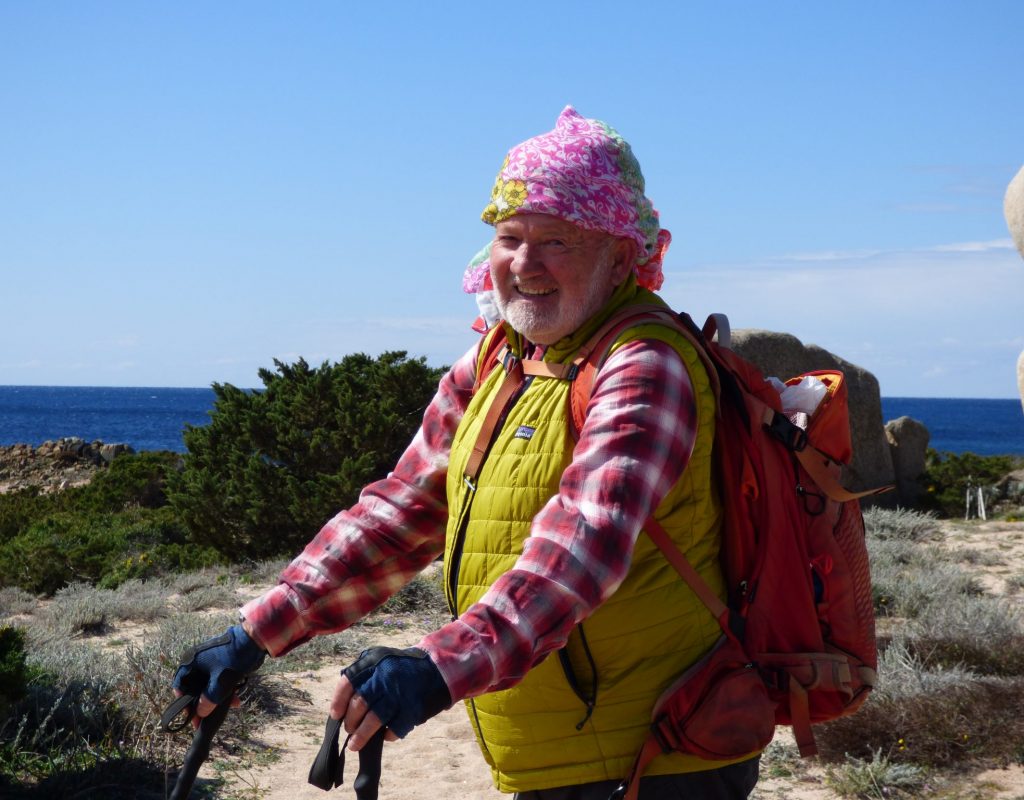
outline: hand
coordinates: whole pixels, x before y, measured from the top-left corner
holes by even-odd
[[[363,652],[358,660],[343,671],[332,700],[330,714],[331,718],[344,720],[345,732],[350,734],[349,749],[358,752],[381,726],[389,728],[385,738],[391,741],[404,737],[416,726],[451,706],[451,696],[442,676],[425,652],[417,648],[402,649],[375,647]]]
[[[200,718],[207,716],[218,705],[231,698],[232,706],[239,705],[233,691],[243,677],[253,672],[261,666],[267,654],[239,625],[231,626],[223,635],[206,640],[184,654],[172,684],[176,694],[188,694],[198,698],[194,711],[193,726],[197,726]]]

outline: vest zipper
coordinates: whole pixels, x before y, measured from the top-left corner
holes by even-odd
[[[469,516],[469,511],[475,496],[475,487],[464,475],[464,484],[461,505],[462,511],[456,531],[455,539],[447,565],[446,597],[451,615],[454,619],[458,617],[457,597],[458,577],[462,552]]]
[[[471,710],[472,718],[472,722],[480,744],[486,752],[486,756],[490,763],[496,764],[493,756],[490,751],[483,733],[474,699],[470,698],[466,700]]]
[[[572,691],[583,704],[586,710],[585,716],[575,727],[577,731],[581,731],[591,717],[596,706],[598,694],[598,677],[597,666],[588,644],[582,623],[578,623],[577,627],[585,656],[591,671],[593,689],[589,694],[585,692],[574,671],[567,651],[568,643],[558,651],[558,656],[563,672]]]

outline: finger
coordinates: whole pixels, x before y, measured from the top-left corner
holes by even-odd
[[[352,732],[348,744],[348,749],[355,752],[360,750],[373,736],[382,727],[382,723],[375,713],[371,711],[365,715],[358,727]]]
[[[346,676],[342,675],[336,687],[330,706],[330,717],[334,719],[341,719],[345,717],[350,701],[353,695],[353,688],[351,683]]]
[[[369,706],[365,699],[360,695],[356,694],[350,700],[344,716],[344,726],[346,733],[354,734],[363,723],[369,711]]]
[[[399,736],[390,729],[385,729],[385,741],[392,742],[399,741]]]
[[[196,705],[195,714],[196,717],[203,718],[209,715],[217,705],[204,694],[200,696],[200,698]]]

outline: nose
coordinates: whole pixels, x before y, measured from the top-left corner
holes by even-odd
[[[540,248],[536,245],[525,242],[521,242],[515,253],[510,265],[510,270],[513,275],[521,277],[533,276],[540,273],[545,269],[540,254]]]

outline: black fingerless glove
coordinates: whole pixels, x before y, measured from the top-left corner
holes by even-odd
[[[363,652],[358,660],[342,671],[357,692],[365,699],[370,708],[387,728],[403,739],[416,726],[451,706],[452,702],[448,687],[436,666],[425,652],[417,648],[401,649],[382,647],[374,647]]]
[[[217,705],[229,699],[237,683],[246,675],[253,672],[261,666],[267,654],[244,630],[240,625],[234,625],[223,634],[205,641],[185,653],[173,681],[173,687],[183,693],[197,697],[203,693]]]

